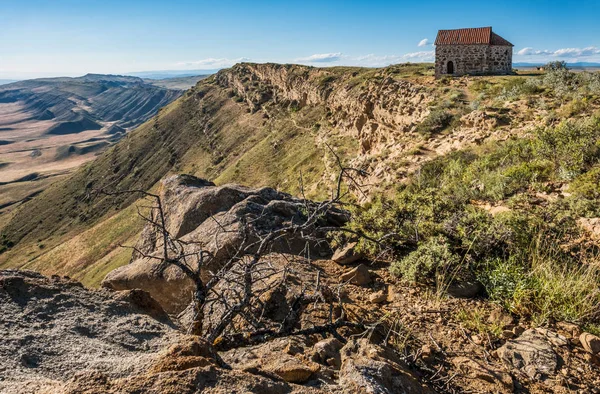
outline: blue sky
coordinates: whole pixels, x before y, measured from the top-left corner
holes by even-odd
[[[493,26],[494,31],[515,44],[515,62],[541,62],[549,60],[588,61],[600,62],[600,0],[583,0],[573,3],[554,1],[459,1],[455,0],[403,1],[266,1],[116,0],[0,0],[0,78],[20,78],[61,75],[80,75],[88,72],[107,73],[122,73],[153,70],[213,69],[229,66],[237,61],[276,62],[292,62],[316,65],[351,65],[380,66],[401,62],[431,61],[436,30],[465,27]]]

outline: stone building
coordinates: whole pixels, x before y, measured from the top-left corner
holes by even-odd
[[[493,32],[491,26],[481,28],[471,28],[439,31],[435,43],[435,73],[437,78],[447,75],[458,76],[468,74],[472,75],[499,74],[510,74],[512,70],[512,52],[513,44]]]

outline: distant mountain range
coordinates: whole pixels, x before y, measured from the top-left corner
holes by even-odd
[[[203,75],[209,75],[217,73],[221,69],[211,69],[209,70],[164,70],[150,71],[134,72],[126,73],[126,75],[138,77],[148,79],[165,79],[176,78],[189,77]]]
[[[204,76],[184,77],[159,80],[117,75],[88,74],[81,77],[72,78],[68,77],[31,79],[0,85],[0,210],[48,186],[54,177],[63,175],[92,159],[125,135],[129,129],[135,128],[156,114],[162,108],[180,97],[184,91],[197,83]],[[13,182],[20,182],[20,194],[11,193]]]
[[[149,83],[139,77],[95,74],[88,74],[81,77],[72,78],[68,77],[32,79],[3,85],[0,89],[0,103],[19,103],[28,114],[28,119],[47,120],[54,120],[59,128],[66,122],[98,123],[103,121],[118,122],[122,128],[134,127],[151,117],[163,106],[177,98],[182,93],[157,85],[153,81]],[[93,127],[101,128],[98,124]],[[86,130],[86,128],[74,132]]]
[[[185,78],[196,77],[202,78],[209,75],[214,74],[221,69],[211,69],[209,70],[170,70],[148,71],[125,73],[124,76],[135,77],[150,80],[160,80],[177,79],[181,81]],[[0,79],[0,85],[3,85],[25,80],[31,80],[32,78],[26,78],[28,79]],[[54,79],[56,78],[33,78],[36,80],[43,80]],[[80,77],[74,77],[77,78],[85,78],[93,74],[87,74],[86,76]],[[195,82],[184,88],[184,90],[195,84]],[[68,78],[66,77],[55,77],[58,78]],[[98,75],[105,75],[103,74],[95,74]]]

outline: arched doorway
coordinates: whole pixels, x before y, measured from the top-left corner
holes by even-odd
[[[452,61],[448,61],[447,66],[447,74],[454,74],[454,65]]]

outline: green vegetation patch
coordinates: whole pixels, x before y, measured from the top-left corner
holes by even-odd
[[[600,157],[600,118],[589,118],[585,120],[563,122],[557,126],[539,128],[530,137],[490,143],[481,147],[454,152],[427,163],[415,173],[407,184],[400,187],[393,198],[378,198],[366,205],[356,209],[352,227],[375,238],[385,237],[383,248],[392,273],[405,280],[427,286],[443,287],[454,281],[475,278],[484,285],[488,297],[504,306],[513,313],[534,318],[541,322],[551,318],[578,322],[597,323],[600,318],[600,278],[598,270],[599,255],[597,244],[582,241],[583,231],[576,222],[581,216],[596,217],[600,215],[599,171]],[[364,241],[360,247],[374,258],[382,253],[382,246]]]

